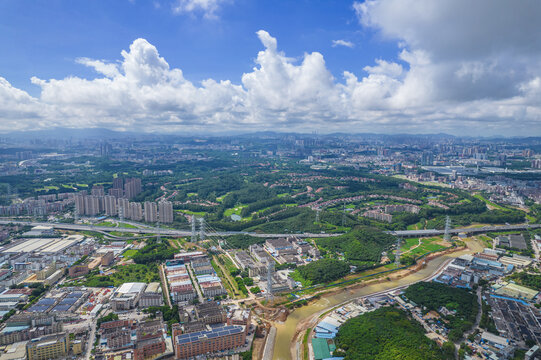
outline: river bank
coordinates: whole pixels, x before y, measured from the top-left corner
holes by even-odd
[[[357,298],[410,285],[416,282],[429,278],[447,262],[458,256],[479,251],[482,247],[473,241],[467,241],[467,248],[443,254],[435,254],[425,259],[425,265],[414,269],[406,269],[391,275],[384,279],[376,279],[327,292],[307,305],[293,311],[284,323],[275,323],[277,331],[273,359],[278,360],[287,360],[295,358],[291,351],[297,348],[295,344],[301,334],[305,333],[306,329],[312,326],[320,315],[341,304]]]

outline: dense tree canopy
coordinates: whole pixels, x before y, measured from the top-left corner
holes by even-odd
[[[408,299],[425,308],[427,311],[432,310],[436,311],[442,307],[444,307],[451,311],[456,311],[455,316],[448,316],[445,318],[449,321],[448,325],[451,330],[449,334],[449,340],[455,341],[461,338],[463,333],[471,328],[475,321],[476,316],[479,310],[477,296],[465,289],[452,287],[444,284],[433,282],[422,282],[411,285],[406,289],[404,294]]]
[[[351,264],[356,265],[360,268],[365,268],[379,262],[382,252],[390,247],[395,241],[394,237],[375,228],[363,227],[359,227],[348,233],[340,236],[334,237],[324,238],[317,240],[318,245],[323,247],[331,251],[336,252],[343,253],[345,257]]]
[[[346,360],[368,359],[379,360],[426,360],[449,359],[438,346],[435,342],[427,338],[422,327],[415,320],[408,318],[405,312],[396,308],[384,307],[349,320],[340,327],[336,340],[338,350],[333,355],[338,356],[344,356]]]
[[[297,270],[302,277],[314,284],[329,282],[339,279],[349,273],[350,269],[349,265],[345,262],[333,259],[323,259],[301,266],[297,267]]]

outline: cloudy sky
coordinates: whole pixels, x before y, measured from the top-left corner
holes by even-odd
[[[308,132],[447,133],[459,135],[541,135],[541,1],[535,0],[369,0],[365,1],[291,0],[2,0],[0,6],[0,132],[61,126],[77,128],[101,127],[110,129],[176,133],[267,130]]]

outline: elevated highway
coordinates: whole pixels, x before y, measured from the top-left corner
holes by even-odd
[[[461,233],[471,234],[492,232],[525,230],[539,228],[541,227],[541,224],[519,224],[517,225],[486,226],[482,227],[460,228],[451,229],[449,232],[454,235],[457,235]],[[394,236],[403,237],[423,237],[443,235],[445,232],[444,230],[430,229],[422,229],[420,230],[410,230],[390,231],[386,232]]]
[[[140,234],[159,234],[165,236],[174,236],[178,237],[189,236],[192,234],[190,230],[182,230],[158,228],[153,227],[137,228],[112,227],[81,224],[74,224],[47,222],[38,222],[2,219],[0,220],[0,224],[12,224],[34,226],[49,226],[55,229],[78,231],[116,232]],[[275,238],[291,236],[293,235],[297,237],[304,238],[327,237],[341,235],[339,234],[315,233],[297,233],[293,234],[289,233],[277,234],[267,234],[251,232],[235,231],[225,231],[221,232],[217,232],[207,233],[208,236],[228,236],[240,234],[244,234],[256,237]]]
[[[159,234],[165,236],[173,236],[178,237],[191,236],[191,230],[181,230],[161,228],[160,229],[148,226],[144,228],[129,228],[98,226],[82,224],[69,224],[63,223],[41,222],[23,221],[21,220],[1,219],[0,224],[13,224],[33,226],[50,226],[56,229],[64,230],[81,231],[116,232],[142,234]],[[472,234],[484,233],[498,231],[514,231],[541,228],[541,224],[520,224],[516,225],[486,226],[482,227],[460,228],[451,229],[450,234],[457,235],[461,233]],[[291,236],[295,236],[301,238],[320,238],[337,236],[342,234],[314,233],[286,233],[276,234],[236,231],[223,231],[221,232],[213,232],[208,236],[220,236],[224,237],[233,235],[242,234],[258,237],[275,238]],[[387,231],[386,233],[399,237],[421,237],[438,236],[444,234],[444,230],[432,229],[423,229],[419,230],[409,230]]]

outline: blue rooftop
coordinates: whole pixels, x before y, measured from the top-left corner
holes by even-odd
[[[235,325],[231,326],[225,326],[216,328],[209,331],[202,331],[191,333],[184,334],[177,336],[177,344],[185,344],[195,342],[201,340],[215,338],[240,333],[244,330],[242,326]]]
[[[28,324],[23,326],[12,326],[4,328],[0,333],[9,333],[24,330],[29,328]]]

